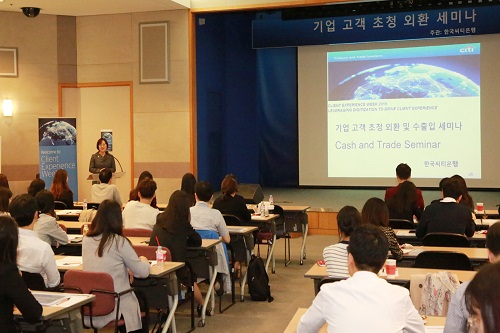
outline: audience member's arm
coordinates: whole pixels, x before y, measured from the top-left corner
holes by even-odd
[[[57,264],[56,264],[53,251],[47,243],[43,243],[48,247],[42,250],[43,252],[42,259],[43,261],[42,266],[45,273],[47,277],[47,287],[52,288],[58,286],[60,283],[60,274],[57,268]]]
[[[404,330],[404,332],[409,333],[425,333],[425,328],[424,323],[420,315],[414,306],[409,295],[408,295],[406,303],[406,326]]]
[[[11,269],[6,273],[10,276],[4,280],[9,282],[9,288],[4,289],[9,293],[6,296],[10,299],[23,315],[23,318],[29,321],[34,321],[40,319],[42,312],[42,307],[36,300],[26,286],[16,267],[13,265],[12,271]]]
[[[418,208],[421,208],[419,209],[424,210],[425,206],[424,200],[422,195],[421,191],[419,191],[417,197],[417,204]]]
[[[131,244],[124,238],[118,239],[119,243],[120,253],[124,261],[127,268],[132,272],[135,277],[140,278],[144,278],[148,277],[150,270],[150,266],[148,260],[141,260],[137,255]]]
[[[422,238],[426,235],[427,231],[427,210],[424,210],[419,221],[417,225],[416,232],[416,237],[418,238]]]
[[[231,243],[230,242],[230,238],[229,231],[226,224],[224,219],[221,213],[219,211],[219,214],[217,226],[217,230],[223,241],[227,244]]]
[[[49,227],[48,234],[52,239],[60,244],[64,245],[68,243],[68,236],[66,232],[61,228],[57,222],[54,217],[54,220],[50,221],[50,223],[48,223]]]
[[[403,257],[403,252],[398,242],[395,234],[393,230],[391,229],[390,229],[385,232],[389,245],[389,249],[393,257],[397,260],[401,260]]]
[[[467,222],[466,227],[465,234],[467,237],[471,237],[474,235],[475,231],[475,225],[476,227],[474,220],[473,221],[472,216],[471,214]]]
[[[190,247],[198,247],[202,245],[202,239],[199,233],[198,233],[193,229],[191,225],[188,225],[189,231],[188,230],[187,246]]]
[[[297,328],[297,333],[317,333],[326,321],[323,315],[323,295],[321,290],[314,299],[312,304],[306,312],[300,319]]]

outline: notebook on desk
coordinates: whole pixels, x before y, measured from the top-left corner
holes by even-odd
[[[34,293],[33,295],[38,302],[43,306],[50,306],[57,305],[69,299],[67,295],[54,294],[42,293],[44,294]]]

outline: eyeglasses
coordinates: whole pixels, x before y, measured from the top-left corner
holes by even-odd
[[[479,329],[480,321],[477,315],[472,315],[468,317],[467,322],[467,332],[470,333],[475,333],[479,332]]]

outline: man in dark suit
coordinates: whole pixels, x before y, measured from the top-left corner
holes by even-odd
[[[416,236],[420,238],[424,237],[427,233],[436,232],[442,232],[464,234],[468,237],[473,236],[475,229],[475,223],[473,219],[471,211],[463,205],[457,204],[462,198],[460,189],[460,185],[456,179],[446,179],[442,185],[442,195],[443,199],[439,202],[435,202],[428,206],[423,213],[416,230]]]
[[[396,171],[396,177],[399,184],[395,187],[388,188],[385,193],[385,201],[390,198],[396,195],[400,184],[406,181],[409,181],[411,177],[411,169],[406,163],[402,163],[397,166]],[[417,188],[417,207],[422,210],[423,210],[425,206],[421,190]]]

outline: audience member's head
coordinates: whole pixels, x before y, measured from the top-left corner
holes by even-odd
[[[238,185],[238,180],[235,174],[231,173],[227,174],[226,175],[224,178],[233,178],[236,182]]]
[[[407,180],[411,178],[411,170],[410,166],[404,163],[400,163],[396,168],[396,175],[398,179],[398,180],[403,181]]]
[[[474,204],[473,200],[468,191],[467,185],[465,179],[459,175],[454,175],[450,178],[455,180],[459,183],[459,187],[461,192],[462,197],[460,201],[461,204],[467,207],[472,211],[474,211]]]
[[[458,201],[461,198],[462,194],[461,186],[457,180],[452,178],[450,178],[442,182],[442,190],[443,198],[446,197],[450,197]]]
[[[237,192],[238,188],[237,187],[237,183],[235,179],[231,177],[225,177],[222,182],[221,185],[221,190],[223,197],[223,199],[226,199],[233,195],[233,194]]]
[[[2,187],[0,187],[0,212],[8,212],[9,203],[11,198],[12,198],[12,193],[10,189]]]
[[[195,192],[196,196],[199,201],[209,202],[211,199],[213,195],[213,189],[211,185],[208,181],[201,181],[195,184]]]
[[[411,211],[413,206],[416,204],[417,198],[417,189],[415,185],[410,181],[403,181],[399,186],[395,195],[387,200],[387,206],[397,212],[401,213]]]
[[[136,188],[141,198],[148,199],[152,199],[155,195],[157,189],[157,185],[155,181],[150,178],[147,178],[138,183],[138,184]]]
[[[143,171],[140,175],[138,179],[138,183],[145,179],[146,178],[148,178],[153,179],[153,175],[148,171]]]
[[[32,195],[34,198],[39,191],[44,190],[46,185],[44,180],[39,178],[35,178],[30,184],[27,190],[28,194]]]
[[[35,198],[39,212],[41,213],[48,214],[52,214],[54,210],[54,198],[53,194],[49,191],[45,190],[41,190],[43,191],[38,192]]]
[[[50,191],[54,194],[55,199],[59,199],[64,190],[70,190],[68,183],[68,175],[67,171],[63,169],[60,169],[55,172],[53,179],[52,184]]]
[[[356,269],[357,270],[378,273],[386,261],[389,248],[387,238],[383,232],[378,228],[372,225],[365,224],[360,226],[354,230],[350,237],[348,249],[349,255],[349,269],[351,276],[352,274],[351,259]]]
[[[99,257],[102,257],[104,249],[109,246],[111,246],[111,242],[115,235],[123,235],[123,224],[121,207],[115,200],[104,200],[100,204],[96,214],[91,224],[90,229],[86,236],[92,237],[102,235],[97,251]]]
[[[181,182],[181,190],[190,195],[194,195],[195,191],[196,180],[195,176],[191,173],[187,173],[183,175]]]
[[[442,178],[439,183],[439,189],[442,193],[443,186],[443,183],[449,179],[451,178],[446,177],[444,178]]]
[[[351,206],[345,206],[341,208],[337,215],[337,220],[339,231],[342,237],[346,238],[350,236],[355,229],[361,225],[361,215],[355,207]]]
[[[99,173],[99,179],[101,183],[105,183],[108,184],[112,177],[112,173],[111,169],[107,168],[103,168]]]
[[[22,194],[15,197],[11,202],[9,206],[9,212],[12,217],[17,223],[19,227],[23,227],[28,226],[35,221],[37,217],[38,207],[35,198],[28,194]]]
[[[468,319],[469,332],[497,333],[500,326],[500,288],[498,287],[500,279],[500,262],[484,265],[475,276],[473,280],[469,284],[465,292],[465,301],[467,310],[471,316]]]
[[[177,190],[172,193],[169,199],[168,205],[164,211],[159,216],[158,214],[157,223],[158,225],[170,232],[175,233],[183,228],[190,223],[190,209],[191,205],[190,196],[185,192],[181,190]]]
[[[495,223],[489,227],[486,237],[486,247],[489,251],[490,253],[489,258],[490,262],[494,262],[495,261],[500,260],[500,223]]]
[[[362,224],[369,224],[377,226],[385,226],[385,227],[389,226],[389,213],[388,208],[386,204],[383,200],[379,198],[374,197],[367,200],[362,209]]]
[[[7,215],[2,215],[0,218],[0,262],[4,264],[11,264],[16,265],[17,254],[18,240],[18,227],[14,219]]]
[[[10,189],[8,179],[6,175],[0,173],[0,188],[3,187]]]

